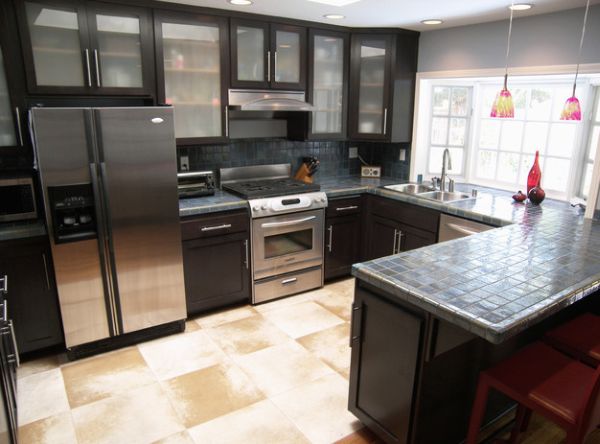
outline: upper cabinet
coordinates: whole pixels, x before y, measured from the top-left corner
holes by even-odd
[[[306,90],[306,42],[307,36],[306,29],[301,27],[243,20],[231,19],[230,33],[231,37],[231,85],[235,88],[246,88],[296,90]]]
[[[309,138],[328,139],[342,139],[346,137],[346,130],[348,78],[348,55],[349,35],[337,32],[311,29],[309,33],[309,80],[308,99],[314,106],[309,122]]]
[[[395,47],[395,38],[391,35],[365,34],[354,34],[352,38],[351,101],[351,109],[350,126],[351,138],[375,140],[389,140],[389,123],[391,119],[391,107],[392,71],[393,54]]]
[[[153,50],[152,27],[150,11],[142,8],[90,2],[43,0],[22,1],[18,10],[21,30],[23,52],[27,73],[28,86],[31,93],[132,95],[150,95],[154,88]]]
[[[158,103],[173,105],[175,117],[175,134],[179,145],[222,140],[228,137],[227,94],[228,62],[228,45],[227,20],[222,18],[170,13],[155,14],[155,29],[157,60]]]
[[[18,106],[13,106],[8,85],[6,73],[4,55],[0,46],[0,147],[7,147],[23,145],[22,132],[22,128],[20,128],[20,111]]]

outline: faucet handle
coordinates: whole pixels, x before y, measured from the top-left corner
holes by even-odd
[[[433,177],[431,180],[432,184],[434,188],[439,188],[440,182],[440,178],[436,177]]]
[[[450,192],[454,192],[455,190],[455,180],[453,179],[449,179],[449,183],[448,190]]]

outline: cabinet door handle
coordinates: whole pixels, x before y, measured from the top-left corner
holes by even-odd
[[[101,81],[100,74],[99,61],[98,50],[94,48],[95,72],[96,70],[96,81],[97,87],[101,87]]]
[[[246,269],[249,269],[249,241],[247,240],[244,241],[245,249],[245,265]]]
[[[328,250],[328,252],[332,253],[333,239],[333,225],[331,225],[328,227],[329,237],[329,241],[327,246]]]
[[[24,147],[24,142],[20,117],[20,111],[19,107],[15,107],[15,116],[18,133],[19,140],[20,146]]]
[[[287,285],[298,282],[297,281],[297,278],[291,278],[281,281],[282,286],[283,285]]]
[[[401,240],[404,235],[401,230],[398,230],[398,238],[397,245],[396,254],[399,254],[401,251]]]
[[[397,229],[394,229],[394,234],[393,243],[392,254],[396,254],[396,247],[398,231]]]
[[[267,81],[270,82],[271,80],[271,50],[267,51]]]
[[[0,289],[0,293],[7,293],[8,291],[8,275],[4,275],[3,278],[3,284],[1,288]]]
[[[388,111],[387,106],[385,109],[384,107],[383,124],[383,134],[386,135],[387,133],[387,117]]]
[[[6,322],[8,319],[8,313],[7,302],[9,302],[5,299],[2,304],[3,307],[2,312],[3,310],[3,315],[2,322]]]
[[[354,335],[355,325],[356,325],[355,314],[363,307],[352,304],[351,321],[350,335],[349,342],[349,346],[352,347],[354,341],[360,339],[360,331],[358,335]]]
[[[277,51],[275,51],[274,54],[274,70],[273,68],[274,74],[274,81],[276,82],[277,76],[276,78],[277,70]]]
[[[48,291],[49,290],[51,289],[48,270],[47,263],[47,261],[45,253],[42,253],[42,255],[44,266],[45,275],[47,287]]]
[[[201,230],[203,232],[213,231],[218,230],[231,228],[232,225],[230,224],[221,224],[223,225],[214,226],[210,226],[202,227]]]
[[[15,362],[18,368],[20,365],[20,360],[18,348],[14,331],[13,321],[9,319],[8,323],[8,327],[4,327],[2,330],[2,335],[6,336],[6,334],[10,336],[13,347],[13,352],[6,357],[9,362]]]
[[[226,104],[225,109],[225,136],[228,137],[229,137],[229,118],[228,107]]]
[[[92,86],[91,73],[90,62],[89,53],[89,49],[86,48],[84,51],[85,53],[86,68],[87,74],[88,86],[90,87]]]
[[[342,211],[346,211],[358,209],[358,206],[357,206],[351,205],[353,206],[341,207],[336,208],[336,211],[340,212]]]

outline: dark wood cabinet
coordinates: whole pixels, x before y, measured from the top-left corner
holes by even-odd
[[[407,32],[389,33],[371,32],[371,33],[352,34],[350,76],[350,105],[349,126],[351,139],[390,142],[409,142],[412,138],[412,129],[415,79],[417,67],[418,33]]]
[[[226,18],[176,13],[161,11],[155,13],[156,65],[158,100],[160,104],[173,105],[175,117],[175,134],[178,145],[188,145],[226,141],[228,137],[228,112],[229,46],[228,23]]]
[[[231,86],[235,88],[277,89],[288,90],[306,90],[306,65],[307,31],[304,27],[232,18],[230,22],[231,62]]]
[[[72,0],[19,0],[17,9],[29,92],[38,94],[131,95],[152,95],[155,89],[154,70],[154,52],[151,11],[147,9],[111,3],[87,2]]]
[[[439,212],[414,205],[375,196],[368,196],[367,213],[365,217],[366,232],[362,260],[369,260],[419,248],[436,243],[439,223]]]
[[[233,213],[187,219],[182,222],[183,256],[187,310],[190,315],[240,302],[249,302],[251,294],[250,279],[249,218],[245,211]]]
[[[7,302],[8,316],[14,320],[16,338],[20,354],[38,350],[63,343],[62,327],[50,249],[47,239],[43,237],[10,241],[5,241],[0,244],[0,274],[8,275],[8,292],[6,298]]]
[[[360,256],[361,234],[361,212],[362,206],[360,197],[354,198],[330,200],[327,212],[325,226],[325,237],[324,276],[326,280],[349,275],[353,264],[359,261]]]
[[[387,443],[408,443],[419,363],[421,346],[424,336],[425,316],[375,294],[357,284],[352,310],[349,409],[365,425],[373,430]]]

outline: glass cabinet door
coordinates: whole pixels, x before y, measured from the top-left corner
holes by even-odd
[[[222,50],[221,31],[223,24],[211,22],[179,23],[165,19],[162,23],[162,50],[164,77],[164,97],[165,103],[174,105],[175,125],[175,134],[178,139],[211,138],[223,136],[223,119],[224,105],[222,101]]]
[[[3,56],[1,48],[0,51],[0,145],[1,147],[17,145],[17,137],[13,112],[11,105]]]
[[[83,68],[86,62],[89,67],[89,59],[84,62],[84,53],[81,44],[79,12],[75,6],[71,7],[50,6],[42,3],[30,2],[25,2],[25,8],[35,75],[36,85],[41,86],[79,87],[90,86],[89,69]]]
[[[306,85],[305,79],[306,59],[306,29],[300,27],[271,24],[272,80],[271,86],[274,88],[285,89],[300,89],[304,90]]]
[[[240,25],[235,28],[237,47],[237,67],[236,80],[247,82],[262,82],[266,80],[265,56],[264,56],[267,46],[265,28]]]
[[[96,87],[135,88],[143,88],[142,51],[141,47],[140,18],[133,16],[123,16],[99,13],[94,13],[93,17],[95,29],[96,47],[93,51],[96,83]]]
[[[312,43],[312,56],[312,103],[315,109],[312,113],[311,134],[331,134],[342,135],[343,130],[345,91],[345,38],[328,35],[311,35]]]
[[[356,123],[353,131],[358,134],[376,136],[372,138],[385,138],[387,134],[388,105],[390,98],[386,96],[389,90],[390,38],[386,36],[379,37],[375,36],[359,36],[359,45],[354,50],[359,62],[357,75],[358,83],[353,83],[354,87],[358,89],[358,104],[356,112]]]

